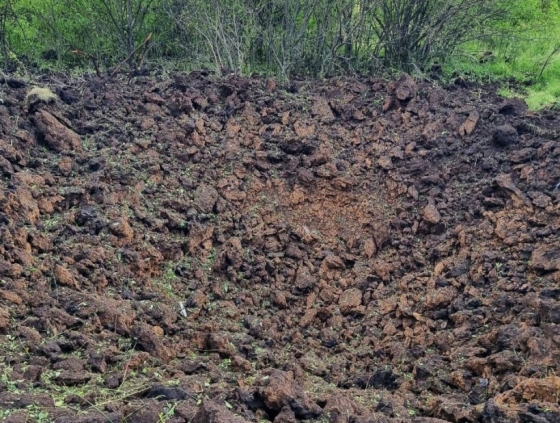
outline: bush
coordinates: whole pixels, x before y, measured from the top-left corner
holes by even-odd
[[[209,67],[219,71],[227,69],[243,73],[259,72],[278,75],[285,80],[297,76],[322,77],[339,74],[424,71],[436,62],[444,64],[463,46],[476,45],[476,49],[511,52],[520,39],[510,35],[534,30],[534,23],[546,16],[559,16],[557,1],[548,0],[508,1],[502,0],[4,0],[0,10],[0,46],[4,62],[14,56],[44,67],[82,67],[94,64],[98,69],[111,67],[126,60],[137,64],[146,56],[152,60],[180,61],[192,68]],[[551,52],[549,48],[542,51],[545,56]]]

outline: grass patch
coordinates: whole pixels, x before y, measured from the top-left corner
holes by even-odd
[[[490,38],[483,41],[476,41],[465,44],[443,67],[444,76],[450,79],[459,77],[483,83],[497,83],[501,85],[500,94],[506,97],[523,97],[531,110],[554,108],[560,103],[560,5],[552,3],[545,8],[533,0],[512,6],[512,19],[503,25],[501,29],[512,35]]]

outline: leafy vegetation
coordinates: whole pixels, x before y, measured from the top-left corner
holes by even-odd
[[[524,96],[531,109],[539,109],[547,107],[557,107],[560,97],[560,2],[549,0],[528,0],[521,2],[512,2],[508,20],[499,22],[497,35],[493,35],[484,41],[475,41],[463,44],[446,64],[444,69],[446,74],[492,83],[497,82],[502,86],[501,93],[506,96]],[[500,37],[500,31],[506,31],[508,38]]]
[[[504,94],[526,96],[532,109],[555,105],[560,95],[560,8],[558,0],[390,0],[50,0],[5,0],[0,7],[0,53],[5,69],[26,71],[29,67],[39,69],[95,69],[97,73],[120,70],[123,65],[138,68],[148,61],[184,69],[209,68],[214,70],[275,75],[285,80],[295,77],[324,77],[343,74],[378,74],[402,71],[449,80],[457,77],[485,82],[501,82]]]

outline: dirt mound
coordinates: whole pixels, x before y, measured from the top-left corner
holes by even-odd
[[[491,88],[437,87],[405,77],[393,82],[370,78],[296,82],[286,90],[269,81],[231,76],[220,79],[200,72],[123,80],[67,80],[59,75],[41,82],[58,95],[55,101],[26,101],[30,88],[18,83],[0,89],[0,263],[0,408],[4,421],[107,422],[293,422],[303,420],[322,422],[556,422],[560,419],[558,367],[560,360],[560,156],[558,115],[552,113],[528,114],[522,102],[500,99]]]

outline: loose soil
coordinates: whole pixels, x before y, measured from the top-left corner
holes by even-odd
[[[50,88],[57,96],[29,94],[31,85],[5,76],[0,92],[0,414],[5,422],[294,422],[375,423],[560,422],[560,120],[556,112],[529,113],[521,100],[503,100],[492,87],[436,86],[404,76],[395,82],[372,78],[295,82],[287,88],[268,80],[194,73],[127,77],[70,79],[59,74],[41,78],[36,85]]]

